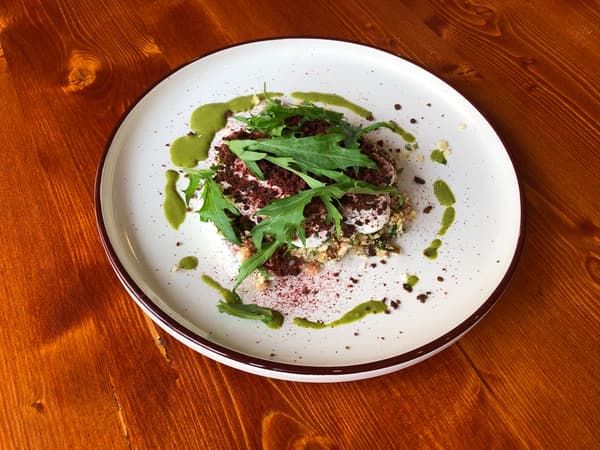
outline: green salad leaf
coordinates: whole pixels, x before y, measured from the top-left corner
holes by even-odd
[[[261,152],[281,157],[291,157],[299,169],[306,173],[320,174],[327,170],[343,170],[350,167],[363,167],[377,169],[377,164],[366,155],[360,152],[359,148],[345,148],[338,145],[345,137],[340,134],[320,134],[318,135],[298,138],[294,137],[279,137],[268,139],[246,140],[235,140],[229,141],[228,145],[231,151],[247,163],[249,151],[252,158],[256,157],[256,153]]]
[[[186,190],[186,199],[192,195],[188,192],[195,186],[198,187],[201,179],[205,181],[202,191],[202,197],[203,203],[198,212],[201,221],[206,222],[213,222],[217,228],[227,240],[241,246],[241,241],[237,231],[233,228],[234,216],[240,216],[239,211],[231,201],[223,193],[219,184],[212,179],[216,169],[201,170],[195,169],[185,169],[185,172],[189,175],[190,181]]]
[[[343,114],[317,106],[309,102],[305,102],[299,105],[289,105],[283,106],[280,101],[268,98],[266,107],[257,114],[250,117],[239,116],[235,116],[236,119],[246,123],[248,131],[256,131],[265,133],[274,136],[290,135],[295,131],[300,128],[301,124],[309,120],[323,120],[334,126],[338,125],[345,121]],[[298,121],[293,125],[289,123],[289,119],[297,117]]]

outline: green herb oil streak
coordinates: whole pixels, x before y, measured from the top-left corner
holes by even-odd
[[[223,299],[224,299],[226,303],[233,304],[238,304],[242,302],[238,296],[230,290],[225,288],[219,283],[211,277],[203,273],[201,276],[202,281],[212,288],[218,291]]]
[[[217,306],[219,312],[228,314],[235,317],[251,320],[259,320],[272,329],[280,329],[284,321],[283,315],[278,311],[253,304],[244,304],[238,295],[232,291],[225,288],[219,283],[208,275],[204,274],[200,277],[205,283],[219,292],[224,301],[219,302]]]
[[[329,328],[357,321],[369,314],[375,314],[380,313],[386,310],[386,304],[382,301],[371,300],[361,303],[338,319],[328,323],[320,322],[297,317],[293,319],[294,324],[300,327],[318,329]]]
[[[455,219],[456,213],[455,209],[453,206],[455,202],[455,197],[449,186],[443,180],[436,180],[434,183],[434,193],[438,201],[441,205],[446,207],[441,219],[441,227],[437,235],[444,235]]]
[[[436,180],[433,185],[434,190],[434,194],[439,202],[442,206],[452,206],[455,202],[455,198],[453,193],[447,184],[442,180]]]
[[[186,213],[186,207],[185,203],[177,191],[176,183],[179,178],[179,173],[173,170],[167,170],[165,174],[166,178],[165,195],[163,206],[163,210],[166,218],[171,227],[178,229],[185,219]]]
[[[257,100],[264,100],[267,96],[272,97],[281,96],[281,93],[265,93],[238,97],[222,103],[211,103],[203,105],[194,110],[190,119],[190,128],[192,132],[173,141],[170,147],[170,157],[173,164],[180,167],[192,168],[196,166],[198,162],[207,158],[210,145],[217,131],[225,127],[228,113],[237,113],[250,110],[255,106]]]
[[[399,135],[408,143],[415,143],[416,139],[415,136],[405,130],[398,124],[394,121],[390,121],[391,128],[393,132]],[[406,148],[410,150],[418,148],[417,144],[414,145]]]
[[[455,219],[455,211],[454,207],[450,206],[451,207],[446,207],[442,216],[441,223],[441,227],[437,234],[441,236],[444,235],[450,226],[451,226]]]
[[[315,102],[319,102],[331,105],[345,108],[364,118],[369,119],[373,118],[372,112],[350,101],[339,95],[335,94],[315,92],[302,92],[296,91],[289,94],[294,98],[315,103]]]

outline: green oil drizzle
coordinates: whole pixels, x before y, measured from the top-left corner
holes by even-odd
[[[442,150],[436,149],[435,149],[431,152],[430,157],[431,161],[441,164],[446,165],[447,161],[444,154]]]
[[[217,306],[219,312],[228,314],[235,317],[251,320],[258,320],[262,322],[270,328],[275,329],[279,329],[282,325],[284,321],[283,315],[279,312],[275,310],[254,304],[244,304],[236,293],[230,290],[225,288],[219,283],[208,275],[204,274],[200,277],[207,285],[217,290],[221,295],[224,301],[220,301]]]
[[[406,284],[412,287],[414,287],[419,281],[419,277],[416,275],[410,275],[407,277]]]
[[[455,199],[454,195],[448,185],[442,180],[436,180],[433,185],[435,195],[440,204],[444,206],[451,206],[455,203]]]
[[[193,256],[188,256],[181,258],[177,264],[177,268],[185,270],[193,270],[197,268],[198,267],[198,263],[199,261],[197,257]]]
[[[438,250],[441,246],[443,242],[439,239],[434,239],[429,246],[429,247],[424,250],[423,253],[427,258],[432,259],[432,260],[437,258],[438,254]]]
[[[206,159],[210,145],[217,131],[225,127],[228,113],[237,113],[250,110],[256,105],[257,101],[263,100],[268,97],[274,97],[281,96],[281,93],[267,93],[237,97],[226,102],[205,104],[193,111],[190,120],[190,128],[192,132],[173,141],[170,147],[171,162],[175,165],[181,167],[192,168],[196,166],[198,162]]]
[[[165,216],[168,222],[174,229],[178,229],[185,219],[186,213],[186,206],[184,201],[179,194],[176,187],[176,183],[179,178],[179,173],[173,170],[167,170],[165,174],[166,178],[165,195],[163,206]]]
[[[290,93],[291,97],[301,100],[312,102],[319,102],[331,105],[345,108],[368,120],[373,118],[372,112],[346,99],[339,95],[335,94],[315,92],[301,92],[298,91]]]
[[[450,226],[451,226],[455,219],[455,211],[454,207],[450,206],[445,208],[441,221],[441,227],[437,234],[441,236],[444,235]]]
[[[415,136],[411,134],[405,130],[398,124],[394,121],[390,121],[391,128],[393,132],[399,135],[408,143],[414,143],[416,140]],[[411,150],[419,148],[417,144],[415,144],[407,148],[407,150]]]
[[[305,318],[297,317],[293,319],[294,324],[300,327],[318,329],[329,328],[357,321],[369,314],[375,314],[380,313],[386,310],[386,306],[383,301],[373,300],[366,301],[368,302],[361,303],[338,319],[327,323],[318,321],[312,321]]]
[[[201,276],[202,281],[212,288],[218,291],[223,299],[224,299],[226,303],[231,304],[238,304],[242,302],[238,295],[232,292],[231,290],[227,289],[211,277],[203,273]]]

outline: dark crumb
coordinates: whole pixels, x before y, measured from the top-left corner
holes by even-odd
[[[430,205],[428,206],[423,209],[423,213],[428,214],[432,211],[433,207],[434,206]]]
[[[351,277],[350,276],[350,280],[353,284],[357,284],[359,280],[355,278]]]
[[[383,259],[379,261],[381,262],[380,263],[384,265],[387,264],[387,261]]]
[[[164,145],[167,147],[170,147],[170,143],[168,143]]]
[[[386,303],[388,299],[386,298],[388,297],[383,297],[382,302],[385,303]]]
[[[428,295],[426,294],[419,294],[418,296],[417,294],[417,298],[421,303],[425,303],[426,299],[427,301]]]
[[[334,277],[338,277],[340,276],[340,272],[336,272],[332,274]]]
[[[377,264],[375,263],[371,263],[370,266],[372,268],[376,268],[377,266]]]
[[[411,118],[410,121],[411,124],[413,124],[417,123],[417,120],[415,118]]]
[[[400,303],[400,301],[393,300],[390,302],[390,306],[394,309],[397,309],[399,307]]]
[[[193,131],[189,131],[187,134],[187,136],[195,136],[196,133]]]
[[[437,279],[437,281],[443,282],[444,280],[445,279],[441,276],[438,276]]]
[[[397,104],[394,105],[394,109],[396,110],[400,110],[402,107],[401,105],[397,103]]]
[[[427,103],[426,106],[430,107],[433,105],[431,103]]]
[[[178,242],[180,241],[176,242],[176,246],[178,247],[182,245],[182,242]]]
[[[385,311],[384,309],[384,314],[389,314],[392,312],[388,309],[386,309]]]
[[[383,140],[379,140],[378,139],[377,144],[379,147],[383,147],[384,146],[384,142]]]
[[[354,336],[359,336],[359,332],[355,331],[354,334]]]
[[[346,287],[349,288],[353,288],[354,287],[353,284],[347,284]]]
[[[407,292],[412,292],[413,289],[411,285],[407,283],[405,283],[404,282],[403,287]]]
[[[422,185],[426,183],[424,179],[420,177],[416,176],[413,179],[414,182]]]
[[[366,120],[371,121],[375,120],[374,119],[374,116],[370,113],[366,118]]]
[[[347,350],[351,349],[350,348],[350,346],[346,345],[345,348]]]
[[[274,353],[270,353],[270,357],[273,357],[277,355]]]

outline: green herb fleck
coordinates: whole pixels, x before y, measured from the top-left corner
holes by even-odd
[[[419,278],[418,276],[413,274],[414,275],[410,275],[407,277],[406,284],[412,287],[413,287],[419,282]]]
[[[438,149],[434,149],[431,153],[430,155],[430,159],[434,162],[445,165],[447,164],[447,160],[445,156],[443,151]]]
[[[425,256],[430,259],[436,259],[438,255],[438,250],[441,246],[443,242],[439,239],[434,239],[431,243],[428,248],[426,248],[423,252],[424,256]]]

